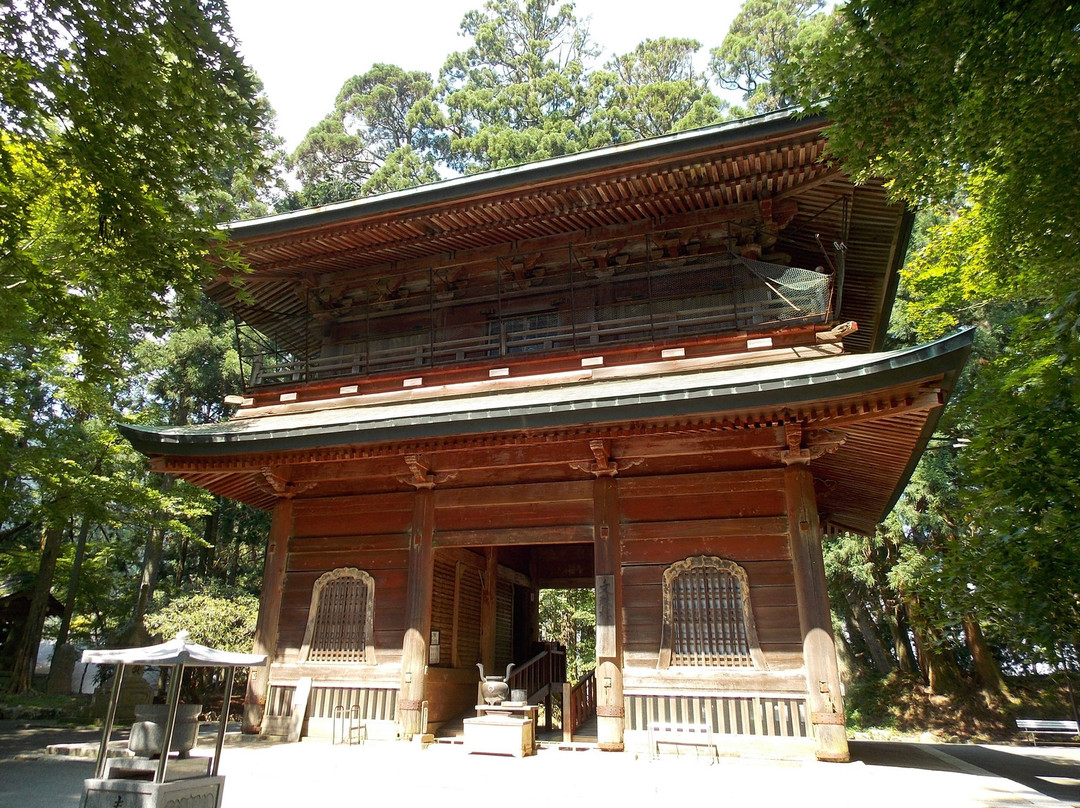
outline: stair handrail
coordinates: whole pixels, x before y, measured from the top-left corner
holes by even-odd
[[[557,648],[546,648],[520,666],[515,668],[507,680],[510,689],[521,689],[526,691],[527,698],[530,699],[553,683],[565,682],[565,651]]]
[[[586,672],[578,683],[573,685],[568,683],[563,685],[562,706],[563,742],[571,742],[573,738],[573,733],[595,714],[597,705],[597,690],[595,672],[594,668]]]
[[[575,731],[595,713],[597,705],[597,690],[595,672],[595,668],[589,670],[571,690],[571,706],[572,726]]]

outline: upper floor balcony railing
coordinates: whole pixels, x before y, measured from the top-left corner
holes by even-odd
[[[775,324],[807,324],[827,321],[832,292],[832,277],[825,273],[750,260],[727,253],[645,261],[625,266],[604,267],[575,265],[531,276],[519,271],[517,279],[505,280],[509,273],[496,273],[496,283],[462,285],[456,293],[418,295],[368,304],[345,321],[330,328],[316,318],[295,325],[307,335],[303,349],[277,350],[271,345],[243,354],[251,388],[415,371],[464,363],[497,362],[502,358],[597,351],[612,347],[669,344],[680,339],[705,337],[743,330],[762,331]]]

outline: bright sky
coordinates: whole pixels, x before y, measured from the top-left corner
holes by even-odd
[[[483,0],[399,0],[395,2],[367,2],[351,0],[229,0],[234,30],[246,59],[259,75],[278,117],[277,131],[290,151],[299,145],[309,128],[331,111],[337,93],[347,78],[366,72],[376,62],[394,63],[407,70],[425,70],[436,76],[447,55],[468,46],[458,31],[465,12],[483,7]],[[601,60],[630,51],[645,38],[692,37],[703,43],[701,55],[720,44],[742,0],[664,0],[648,3],[643,0],[576,0],[577,17],[591,17],[590,34],[604,50]]]

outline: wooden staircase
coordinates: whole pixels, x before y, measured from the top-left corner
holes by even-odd
[[[511,690],[522,690],[526,692],[528,704],[544,704],[548,715],[551,715],[551,696],[561,692],[561,686],[566,680],[566,661],[565,650],[553,643],[549,644],[532,658],[514,670],[508,680],[508,684]]]

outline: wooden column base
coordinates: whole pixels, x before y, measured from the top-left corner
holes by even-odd
[[[597,732],[598,748],[605,751],[623,751],[625,719],[624,714],[624,703],[621,668],[612,661],[604,660],[599,663],[595,672],[597,691]]]
[[[422,726],[422,705],[404,707],[399,700],[398,709],[398,715],[402,733],[404,737],[411,737],[422,733],[424,729]]]
[[[850,754],[846,752],[835,752],[827,750],[819,749],[815,752],[815,759],[822,762],[828,762],[845,763],[850,762]]]
[[[249,696],[245,701],[243,708],[241,730],[242,734],[259,734],[265,712],[265,699],[258,699],[252,698],[249,691]]]

